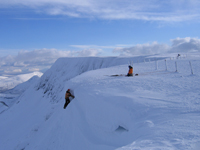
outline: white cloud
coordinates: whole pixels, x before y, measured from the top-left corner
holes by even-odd
[[[166,44],[160,44],[156,42],[154,42],[150,44],[139,44],[131,47],[125,48],[116,48],[112,51],[121,55],[125,56],[134,55],[139,55],[156,54],[165,53],[169,52],[182,53],[180,52],[184,53],[196,51],[200,52],[200,39],[196,38],[187,37],[185,38],[179,38],[173,39],[171,40],[172,44],[171,46]]]
[[[81,49],[100,49],[98,50],[105,49],[113,49],[117,47],[118,45],[109,46],[105,46],[93,45],[71,45],[69,46]],[[123,47],[128,46],[126,45],[119,45]]]
[[[15,56],[9,55],[5,57],[0,57],[0,76],[5,75],[13,75],[25,73],[29,73],[35,71],[43,71],[48,69],[58,58],[63,57],[78,57],[97,56],[102,55],[106,50],[113,49],[113,52],[117,54],[125,56],[136,55],[142,55],[155,54],[173,52],[182,53],[180,52],[185,53],[193,51],[197,51],[200,52],[200,39],[196,38],[187,37],[185,38],[180,38],[172,39],[171,42],[173,44],[169,45],[165,44],[161,44],[157,42],[142,44],[138,44],[134,46],[121,45],[111,46],[84,45],[70,45],[72,46],[80,49],[81,50],[73,51],[61,51],[54,49],[45,49],[29,51],[21,51]]]
[[[196,38],[187,37],[185,38],[178,38],[171,40],[172,44],[172,45],[171,51],[174,52],[172,51],[179,52],[184,52],[195,51],[199,51],[200,53],[200,39]]]
[[[134,0],[14,0],[2,0],[0,3],[0,7],[8,7],[13,6],[22,8],[27,7],[34,9],[36,12],[45,13],[52,15],[64,15],[74,17],[98,18],[105,19],[131,19],[155,21],[168,21],[172,22],[192,20],[196,20],[200,18],[200,4],[199,0],[175,0],[177,1],[171,0],[164,1],[156,0],[140,0],[142,1]]]
[[[19,69],[8,68],[4,70],[4,73],[9,74],[17,73],[21,73],[22,71],[23,70]]]
[[[41,70],[38,68],[30,68],[29,71],[32,72],[39,72]]]
[[[87,50],[78,51],[77,53],[79,57],[92,56],[96,56],[100,55],[100,54],[102,50],[98,49],[85,49]]]
[[[151,43],[153,44],[146,43],[148,44],[138,44],[135,46],[127,48],[117,48],[113,50],[113,52],[117,53],[121,53],[119,54],[125,56],[130,55],[145,55],[150,54],[165,53],[168,51],[169,51],[170,47],[168,45],[164,44],[160,44],[156,42]]]
[[[100,54],[101,50],[97,49],[88,49],[77,51],[61,51],[54,49],[40,49],[42,50],[24,51],[20,51],[17,56],[13,56],[9,55],[5,57],[0,57],[0,75],[8,74],[12,75],[22,73],[27,73],[35,71],[42,71],[48,69],[58,58],[63,57],[72,57],[91,56],[95,56]]]

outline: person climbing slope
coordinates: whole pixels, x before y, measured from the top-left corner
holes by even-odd
[[[133,76],[133,68],[130,64],[129,66],[129,70],[127,76]]]
[[[70,97],[75,98],[75,96],[71,94],[70,90],[69,88],[66,92],[65,97],[65,99],[64,110],[70,102],[70,98],[69,100]]]

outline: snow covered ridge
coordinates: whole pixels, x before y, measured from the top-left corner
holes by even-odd
[[[134,64],[134,73],[138,73],[140,76],[128,77],[123,76],[113,77],[109,75],[118,74],[126,74],[128,70],[128,64],[129,58],[87,58],[80,59],[76,58],[61,58],[38,80],[34,83],[18,98],[16,103],[9,109],[0,114],[0,149],[4,150],[91,150],[174,150],[199,150],[200,144],[200,97],[199,93],[200,89],[200,57],[187,57],[183,59],[171,59],[155,61],[147,61],[149,58],[139,60],[131,57],[131,61],[137,61]],[[63,109],[65,92],[68,88],[73,89],[75,97],[66,109]],[[193,70],[192,74],[189,61],[191,62]],[[176,72],[176,61],[178,68]]]
[[[1,88],[3,89],[0,93],[0,114],[11,107],[16,101],[22,93],[28,89],[31,85],[33,85],[38,82],[40,77],[43,74],[39,72],[33,72],[35,73],[19,75],[14,77],[10,77],[7,86],[10,83],[14,83],[11,85],[18,85],[11,89],[12,86],[8,86]],[[3,82],[2,80],[0,81],[4,83],[3,85],[5,85],[5,79]],[[20,79],[22,78],[22,80],[17,80],[17,81],[15,80],[19,78]],[[26,79],[31,78],[28,80]],[[26,82],[23,82],[24,81]],[[24,83],[21,83],[22,82]]]
[[[53,65],[49,70],[47,70],[41,78],[39,83],[36,87],[37,91],[38,90],[42,89],[45,96],[51,97],[52,101],[56,101],[56,102],[61,98],[58,98],[58,93],[63,90],[64,86],[63,83],[64,83],[72,78],[76,77],[76,76],[88,71],[93,70],[110,67],[114,66],[127,64],[128,65],[131,61],[131,63],[135,63],[144,62],[145,58],[149,61],[154,61],[155,59],[159,60],[160,59],[164,59],[164,57],[160,57],[162,58],[151,56],[153,57],[145,56],[137,56],[135,57],[81,57],[73,58],[75,57],[63,58],[59,58]],[[128,69],[127,70],[125,73],[127,73]]]

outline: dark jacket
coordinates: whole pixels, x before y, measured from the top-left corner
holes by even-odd
[[[69,97],[73,97],[74,99],[74,96],[68,91],[66,91],[65,98],[65,99],[69,99]]]

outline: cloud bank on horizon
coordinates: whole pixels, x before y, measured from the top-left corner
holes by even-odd
[[[179,38],[173,39],[171,40],[172,44],[171,46],[166,44],[160,44],[156,42],[151,43],[153,44],[146,43],[148,44],[138,44],[132,47],[126,48],[116,48],[112,51],[115,53],[118,53],[123,56],[136,55],[145,55],[152,54],[169,53],[167,52],[175,53],[179,53],[196,52],[200,52],[200,39],[196,38],[187,37],[185,38]]]
[[[97,56],[99,55],[101,50],[97,49],[87,49],[79,51],[60,51],[56,49],[39,49],[41,50],[25,51],[20,51],[17,56],[11,55],[6,56],[4,57],[0,57],[0,76],[7,75],[15,75],[24,73],[28,73],[36,71],[44,72],[47,69],[51,67],[51,66],[58,58],[63,57],[78,57],[93,56]]]
[[[34,71],[39,71],[43,72],[51,66],[58,58],[63,57],[77,57],[98,56],[102,56],[102,55],[105,51],[102,49],[94,48],[90,48],[89,46],[85,46],[85,48],[87,49],[76,51],[60,51],[56,49],[45,49],[29,51],[20,51],[17,56],[9,55],[5,57],[0,57],[0,76],[7,75],[14,75],[33,72]],[[160,44],[156,42],[154,42],[151,44],[140,44],[130,47],[122,48],[118,47],[113,49],[113,53],[117,54],[121,56],[144,55],[152,54],[175,53],[200,52],[200,39],[196,38],[193,38],[187,37],[185,38],[180,38],[172,39],[171,41],[171,45],[164,44]],[[80,48],[83,48],[84,46],[80,44]],[[105,47],[101,46],[101,48]]]
[[[42,13],[50,15],[60,15],[79,18],[88,18],[111,19],[117,20],[122,19],[131,19],[151,21],[159,21],[176,22],[192,20],[195,21],[200,18],[200,0],[162,0],[164,1],[156,0],[144,0],[140,1],[136,0],[72,0],[14,0],[16,1],[10,0],[0,0],[0,8],[28,8],[36,13]]]

